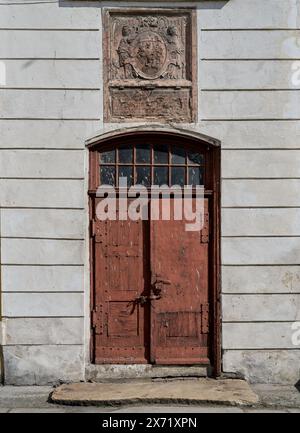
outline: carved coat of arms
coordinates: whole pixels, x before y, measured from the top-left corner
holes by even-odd
[[[126,121],[144,118],[150,120],[161,119],[177,121],[191,121],[193,117],[193,90],[193,70],[185,65],[191,64],[192,51],[191,46],[191,13],[186,11],[180,12],[158,10],[154,11],[141,13],[135,12],[108,11],[106,21],[109,33],[106,50],[109,59],[105,59],[107,88],[105,104],[107,108],[106,113],[106,120],[115,121]],[[176,100],[173,113],[168,101],[172,104]]]
[[[182,38],[179,37],[177,26],[170,24],[169,26],[165,19],[156,19],[146,21],[142,19],[139,26],[134,26],[124,25],[122,28],[122,35],[117,50],[119,63],[114,65],[116,78],[123,78],[128,79],[132,78],[153,79],[163,78],[180,79],[184,79],[184,72],[183,68],[184,64],[184,48]]]

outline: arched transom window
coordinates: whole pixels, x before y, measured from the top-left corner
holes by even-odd
[[[134,145],[130,144],[120,145],[116,147],[99,151],[100,177],[100,183],[119,187],[119,177],[126,177],[128,186],[135,184],[139,184],[149,187],[152,185],[178,185],[182,186],[187,185],[202,185],[204,180],[204,153],[197,150],[182,147],[171,144],[148,144],[138,143]]]

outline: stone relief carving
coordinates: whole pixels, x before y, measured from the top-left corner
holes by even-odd
[[[179,122],[191,119],[187,118],[189,111],[189,98],[190,100],[189,90],[184,89],[177,92],[175,92],[171,89],[156,90],[134,89],[125,89],[123,90],[114,90],[111,95],[112,115],[121,119],[124,118],[129,119],[134,117],[139,119],[142,118],[149,120],[162,119],[166,118],[171,119],[175,122]],[[135,109],[139,106],[139,110]]]
[[[116,51],[118,55],[118,62],[114,62],[115,67],[114,70],[113,78],[118,79],[127,79],[138,78],[151,80],[161,78],[180,79],[184,79],[184,58],[185,54],[184,45],[185,21],[179,26],[163,17],[137,17],[135,23],[125,24],[124,20],[116,19],[114,36],[118,41],[121,32],[121,38],[118,44]]]
[[[105,101],[107,121],[126,121],[126,119],[155,119],[179,121],[192,121],[193,115],[193,72],[191,67],[187,68],[191,63],[192,52],[191,47],[191,11],[167,11],[159,10],[140,13],[128,11],[126,12],[109,11],[107,15],[107,25],[109,36],[107,49],[108,59],[105,59],[107,91]]]

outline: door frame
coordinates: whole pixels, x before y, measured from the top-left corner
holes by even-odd
[[[209,252],[209,286],[211,309],[210,322],[211,354],[212,376],[217,377],[221,375],[222,368],[221,345],[221,268],[220,245],[221,223],[220,200],[220,185],[221,145],[220,141],[214,138],[195,131],[161,125],[148,125],[143,126],[123,128],[112,131],[104,132],[97,134],[86,141],[86,146],[89,151],[89,168],[88,172],[89,179],[88,186],[90,231],[89,244],[90,284],[90,362],[94,364],[93,315],[95,295],[94,267],[92,233],[92,208],[97,186],[96,183],[98,166],[97,163],[96,153],[105,146],[117,144],[123,138],[135,137],[147,134],[155,137],[180,138],[191,143],[204,145],[208,146],[209,152],[208,164],[211,171],[211,178],[210,191],[207,191],[210,198],[210,218],[211,236]]]

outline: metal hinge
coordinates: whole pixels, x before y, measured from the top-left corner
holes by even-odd
[[[209,333],[209,303],[204,303],[202,304],[201,305],[201,332],[202,334],[206,334]]]
[[[94,237],[95,235],[95,220],[90,220],[90,237]]]
[[[95,242],[102,242],[103,235],[100,228],[99,223],[98,225],[94,219],[92,220],[90,220],[90,237],[93,238],[94,238]]]
[[[95,331],[96,334],[102,334],[103,332],[103,324],[102,320],[103,316],[103,311],[102,304],[99,304],[91,313],[91,321],[92,327]]]
[[[207,211],[204,215],[204,222],[203,227],[201,231],[201,243],[208,243],[209,241],[209,214]]]

